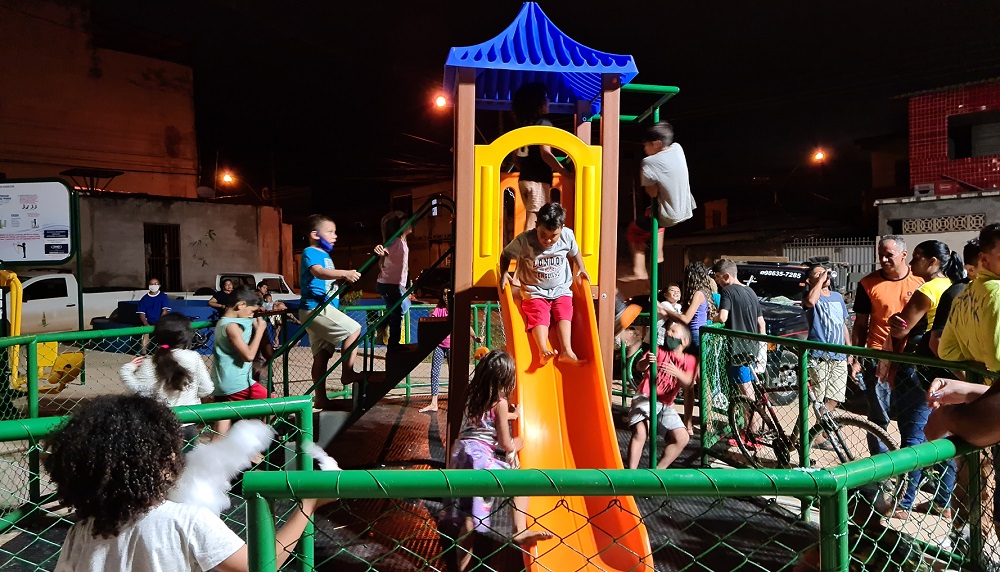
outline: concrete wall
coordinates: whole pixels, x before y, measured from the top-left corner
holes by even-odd
[[[899,199],[878,202],[879,220],[878,230],[879,235],[892,234],[900,228],[900,221],[908,219],[931,219],[961,215],[982,215],[970,218],[986,224],[1000,221],[1000,190],[942,199],[932,197]],[[924,228],[914,231],[902,230],[910,249],[925,240],[939,240],[949,245],[952,250],[961,253],[966,241],[978,235],[982,225],[955,226],[954,224],[942,229]]]
[[[220,204],[191,200],[172,200],[153,197],[117,196],[100,194],[81,197],[82,269],[83,286],[142,286],[145,282],[144,224],[179,224],[179,232],[182,290],[193,291],[200,287],[214,285],[216,273],[234,271],[258,271],[279,272],[279,250],[285,249],[280,256],[291,262],[291,233],[288,225],[280,226],[280,211],[272,207]],[[279,237],[283,234],[287,240],[284,244]],[[286,278],[291,284],[291,276],[286,273]]]
[[[108,188],[119,191],[178,197],[195,197],[197,162],[193,98],[193,73],[189,67],[145,57],[91,47],[86,13],[64,2],[13,0],[0,5],[0,117],[0,171],[10,178],[54,177],[71,166],[125,171]]]

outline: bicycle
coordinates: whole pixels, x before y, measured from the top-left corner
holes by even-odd
[[[775,463],[779,469],[803,465],[797,457],[799,449],[798,423],[791,434],[786,433],[768,394],[793,391],[798,392],[799,366],[785,364],[778,368],[778,383],[762,383],[755,369],[751,368],[756,401],[742,395],[730,398],[728,416],[735,443],[752,467],[759,468]],[[807,436],[810,446],[812,466],[831,466],[870,456],[869,443],[878,443],[888,451],[897,450],[898,446],[886,431],[868,420],[850,415],[832,412],[818,399],[811,382],[808,386],[809,401],[817,421],[809,430]],[[828,452],[835,453],[834,460]]]

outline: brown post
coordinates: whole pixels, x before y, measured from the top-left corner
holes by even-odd
[[[471,68],[459,68],[454,113],[454,194],[456,206],[453,266],[455,279],[455,296],[451,315],[453,330],[451,350],[451,366],[449,370],[447,446],[449,457],[451,445],[457,437],[461,427],[469,375],[468,364],[471,348],[468,333],[471,324],[472,282],[473,251],[472,247],[474,208],[473,201],[475,178],[474,138],[475,134],[475,70]]]
[[[602,359],[606,375],[607,390],[610,398],[613,381],[614,320],[617,279],[616,268],[617,262],[618,178],[620,127],[620,76],[616,74],[602,74],[602,104],[600,126],[600,140],[602,147],[601,214],[600,265],[598,272],[597,316]]]
[[[592,122],[584,120],[590,115],[590,102],[582,100],[577,102],[577,106],[575,114],[576,136],[588,145],[592,144]]]

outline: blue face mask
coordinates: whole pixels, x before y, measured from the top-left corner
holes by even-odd
[[[334,247],[334,245],[326,240],[320,236],[319,239],[319,247],[323,250],[328,253],[332,251]]]

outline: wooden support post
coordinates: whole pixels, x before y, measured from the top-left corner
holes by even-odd
[[[592,122],[585,120],[589,117],[591,106],[590,108],[590,101],[577,101],[577,107],[575,115],[575,123],[576,127],[575,132],[576,136],[588,145],[592,145]]]
[[[449,458],[452,444],[456,439],[461,428],[469,376],[468,363],[471,348],[468,333],[471,323],[472,278],[473,250],[472,246],[474,210],[473,200],[475,180],[475,70],[471,68],[459,68],[454,121],[454,193],[456,206],[455,237],[455,250],[453,258],[455,284],[454,303],[451,311],[452,327],[451,365],[449,372],[447,446]]]
[[[602,359],[606,375],[607,390],[610,398],[613,381],[614,327],[615,299],[617,280],[618,176],[620,129],[620,78],[618,74],[603,74],[602,79],[602,103],[600,127],[600,142],[602,147],[600,267],[598,271],[597,317]]]

